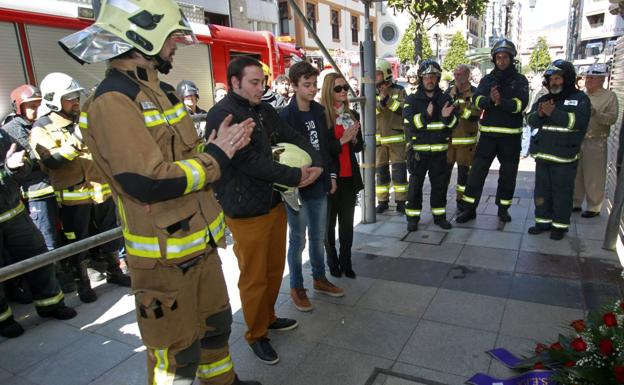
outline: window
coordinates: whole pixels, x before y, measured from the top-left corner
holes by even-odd
[[[351,38],[352,44],[358,44],[359,42],[359,16],[355,15],[351,15]]]
[[[604,13],[600,13],[598,14],[592,15],[588,15],[587,18],[588,23],[589,23],[591,28],[595,28],[600,27],[604,25]]]
[[[213,24],[230,27],[230,23],[228,15],[217,14],[217,13],[204,12],[204,18],[205,24]]]
[[[290,35],[289,28],[289,9],[287,1],[282,1],[278,3],[279,22],[280,30],[280,35],[284,36],[285,35]]]
[[[316,32],[316,19],[317,21],[316,5],[315,3],[307,2],[306,3],[306,17],[308,21],[311,25],[314,31]]]
[[[330,14],[330,20],[332,31],[332,38],[335,42],[340,40],[340,12],[339,10],[331,9]]]

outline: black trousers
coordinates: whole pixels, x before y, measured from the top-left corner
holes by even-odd
[[[500,165],[497,193],[496,194],[496,204],[500,207],[508,207],[511,205],[513,196],[515,189],[521,146],[521,134],[511,134],[500,136],[482,135],[478,142],[465,191],[462,200],[462,208],[467,209],[473,209],[477,207],[482,194],[484,183],[494,158],[498,158]]]
[[[429,174],[429,179],[431,186],[430,200],[432,212],[434,216],[446,216],[446,197],[448,185],[447,159],[447,155],[446,151],[426,152],[418,152],[410,151],[408,154],[408,162],[410,169],[410,173],[407,204],[406,205],[406,214],[408,222],[419,221],[422,208],[422,190],[426,175]]]
[[[40,232],[35,226],[25,210],[8,220],[0,223],[0,250],[8,252],[12,262],[18,262],[49,251]],[[51,264],[35,270],[24,275],[32,293],[35,307],[40,311],[48,312],[63,303],[63,295],[55,278],[54,265]],[[0,287],[0,322],[11,316],[11,311],[4,295],[4,290]],[[0,253],[0,266],[3,266],[2,253]]]
[[[327,234],[325,240],[325,248],[327,256],[327,263],[330,268],[336,268],[349,269],[352,267],[351,258],[351,251],[353,240],[354,213],[356,204],[357,194],[353,177],[341,177],[337,179],[337,191],[333,194],[329,195],[328,202],[328,217]],[[338,234],[340,246],[339,254],[337,254],[335,242],[336,238],[335,229],[337,221],[338,223]]]
[[[535,186],[534,193],[536,225],[539,227],[551,227],[566,230],[569,228],[570,218],[572,212],[574,187],[575,180],[578,162],[568,163],[554,163],[538,160],[536,163]]]
[[[60,225],[59,208],[54,195],[43,199],[33,200],[28,201],[28,206],[31,219],[43,236],[48,250],[52,250],[61,246],[62,244],[60,233]]]
[[[458,163],[458,168],[456,190],[456,198],[457,202],[460,202],[465,191],[466,186],[468,179],[470,168],[469,166],[459,165]],[[449,185],[451,180],[452,172],[455,164],[448,164],[447,179],[447,185]]]

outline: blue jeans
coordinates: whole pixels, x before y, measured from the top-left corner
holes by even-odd
[[[298,212],[287,206],[287,212],[289,229],[289,242],[287,258],[290,274],[290,284],[291,288],[303,288],[302,263],[302,253],[305,246],[306,236],[306,227],[308,228],[309,250],[310,263],[312,268],[312,275],[314,279],[320,279],[325,277],[324,246],[324,240],[326,231],[327,213],[327,196],[317,199],[303,200],[300,209]]]

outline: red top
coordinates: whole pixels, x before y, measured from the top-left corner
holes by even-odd
[[[352,170],[351,159],[349,147],[349,142],[343,144],[339,156],[339,177],[353,177]],[[340,124],[335,124],[335,135],[338,140],[341,138],[344,132],[344,127]]]

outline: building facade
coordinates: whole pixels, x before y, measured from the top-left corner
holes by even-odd
[[[278,14],[278,0],[229,0],[229,5],[232,22],[231,27],[253,31],[268,31],[277,36],[279,30],[278,25],[279,21]],[[228,2],[228,0],[208,0],[214,2]]]
[[[571,21],[578,30],[578,39],[572,57],[575,63],[580,66],[596,62],[608,62],[612,57],[617,38],[624,33],[624,20],[617,14],[615,15],[610,13],[610,8],[611,4],[609,0],[584,0],[580,6],[580,11],[575,19]]]
[[[490,0],[486,7],[485,18],[486,27],[485,28],[485,34],[486,46],[491,47],[495,42],[504,37],[511,40],[516,44],[516,48],[521,52],[522,46],[521,38],[523,34],[523,19],[522,15],[523,5],[523,0]]]

